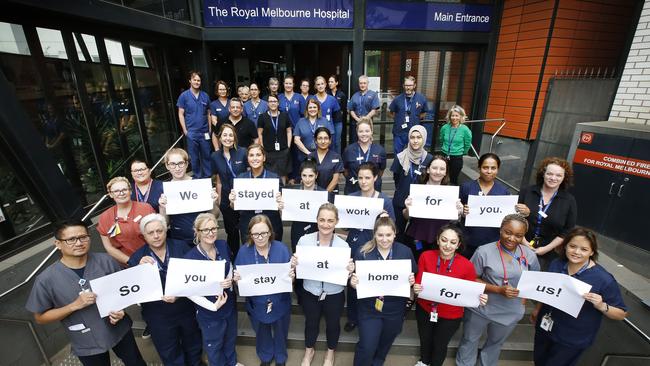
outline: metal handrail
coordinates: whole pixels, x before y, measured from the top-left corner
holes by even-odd
[[[49,260],[54,254],[57,250],[57,248],[53,248],[51,251],[39,264],[27,277],[26,279],[11,288],[0,294],[0,299],[29,282],[36,274]],[[90,216],[101,204],[108,197],[108,194],[104,194],[86,214],[82,219],[82,221],[86,221]],[[180,141],[183,136],[181,135],[161,157],[154,166],[151,170],[155,169],[160,163],[171,149],[175,147],[178,142]]]
[[[642,330],[636,326],[633,322],[626,318],[623,319],[623,320],[625,324],[626,324],[630,327],[639,335],[643,337],[646,342],[650,344],[650,336],[648,335]]]

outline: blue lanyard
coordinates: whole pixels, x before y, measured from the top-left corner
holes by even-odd
[[[377,252],[378,260],[391,260],[393,255],[393,249],[391,246],[391,248],[386,259],[382,258],[380,251],[379,253],[379,248],[377,248]]]
[[[266,178],[267,172],[265,169],[263,171],[262,178]],[[255,177],[253,177],[252,172],[252,171],[253,170],[249,171],[250,178],[254,179],[258,179]]]
[[[409,172],[409,174],[411,179],[411,183],[415,183],[416,179],[416,175],[415,170],[419,171],[420,167],[420,164],[411,163],[411,168]]]
[[[518,256],[514,253],[505,248],[504,246],[499,244],[499,248],[504,252],[508,254],[518,262],[522,265],[524,265],[528,266],[527,258],[525,256],[522,249],[520,248],[519,248],[522,253],[521,256]]]
[[[448,146],[448,154],[446,155],[450,156],[451,154],[451,146],[454,138],[457,133],[460,126],[460,124],[458,128],[452,128],[450,124],[450,130],[449,137],[450,135]],[[453,136],[451,133],[453,129]]]
[[[144,194],[141,193],[136,183],[133,184],[135,192],[136,192],[136,198],[138,202],[147,202],[151,189],[154,180],[150,180],[146,193]]]
[[[541,213],[542,211],[545,215],[551,204],[559,191],[556,191],[546,205],[543,204],[543,193],[540,192],[539,209],[537,217],[536,225],[535,230],[534,232],[535,236],[539,236],[541,233],[541,226],[543,218]]]
[[[405,100],[405,112],[408,116],[410,113],[412,104],[414,96],[414,95],[410,97],[410,98],[405,95],[404,102]]]
[[[575,277],[576,277],[580,275],[589,268],[590,260],[589,258],[588,260],[577,272],[570,276]],[[562,273],[568,274],[568,262],[564,264]]]
[[[270,117],[272,125],[275,131],[276,137],[276,142],[277,140],[278,129],[279,117],[279,112],[278,114],[275,118],[275,121],[270,111],[268,113]]]
[[[318,120],[315,120],[313,124],[309,120],[309,119],[306,121],[308,121],[310,129],[311,129],[312,135],[314,134],[316,129],[318,125]]]
[[[202,248],[197,243],[197,248],[198,250],[206,259],[211,260],[213,260],[208,256],[207,252],[204,252]],[[222,260],[221,256],[215,244],[215,260],[220,261],[218,260]]]
[[[234,171],[232,164],[232,156],[230,159],[226,159],[224,155],[224,159],[225,159],[230,172],[233,178],[236,178],[237,175],[236,174]]]
[[[365,155],[363,162],[368,162],[370,154],[371,148],[372,145],[370,145]],[[362,151],[360,145],[358,145],[358,157],[364,157],[362,153]]]
[[[253,248],[253,249],[255,257],[255,263],[258,264],[259,264],[259,259],[260,255],[258,255],[257,249],[254,247]],[[269,243],[269,249],[267,258],[264,259],[264,262],[268,264],[270,261],[270,259],[271,243]],[[254,246],[254,243],[253,245]]]
[[[440,252],[438,253],[436,269],[436,273],[440,273],[441,260],[440,253]],[[450,260],[447,267],[447,271],[448,273],[451,272],[451,268],[453,263],[455,259],[455,253]]]
[[[149,252],[151,256],[152,257],[156,260],[156,264],[158,268],[158,270],[164,273],[166,273],[167,269],[167,265],[169,261],[170,253],[169,255],[170,249],[168,245],[166,248],[165,258],[161,266],[161,262],[157,255],[149,248]]]

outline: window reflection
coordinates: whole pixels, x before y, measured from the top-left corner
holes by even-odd
[[[44,56],[46,57],[62,59],[67,59],[67,55],[63,41],[63,39],[60,31],[52,29],[44,28],[37,28],[36,29]]]

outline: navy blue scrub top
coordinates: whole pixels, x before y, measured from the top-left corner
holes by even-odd
[[[353,257],[355,254],[355,250],[373,238],[373,230],[367,229],[350,229],[347,237],[346,242],[353,248],[352,255]],[[383,209],[388,212],[389,216],[394,222],[396,218],[394,209],[392,199],[382,192],[380,192],[377,198],[381,198],[384,200]],[[350,193],[349,196],[361,197],[361,191]]]
[[[290,100],[283,93],[279,95],[279,107],[280,111],[287,113],[291,122],[292,129],[293,127],[294,129],[298,122],[303,115],[305,109],[306,101],[300,94],[294,92]]]
[[[225,105],[223,105],[219,99],[216,99],[209,104],[209,108],[212,115],[212,116],[216,116],[218,120],[228,119],[229,113],[230,100],[229,98]]]
[[[160,301],[147,302],[141,304],[143,316],[147,322],[154,321],[162,321],[175,320],[186,317],[193,317],[194,311],[192,304],[186,297],[178,297],[175,302],[171,303]],[[153,257],[159,270],[160,279],[163,289],[165,288],[167,271],[169,262],[169,258],[184,258],[186,254],[191,248],[186,242],[167,238],[166,243],[167,252],[164,261],[160,260],[153,252],[147,244],[144,245],[131,255],[127,263],[128,267],[133,267],[139,264],[142,257],[147,256]]]
[[[151,187],[149,188],[149,192],[142,192],[138,189],[136,184],[134,182],[132,187],[131,196],[131,201],[144,202],[150,204],[156,212],[159,212],[159,199],[163,191],[163,182],[152,178]]]
[[[332,91],[330,90],[327,91],[328,94],[333,96],[337,101],[339,105],[340,112],[335,115],[335,122],[339,123],[342,122],[343,118],[344,115],[347,114],[347,98],[345,94],[339,89],[337,89],[336,94],[332,94]]]
[[[194,222],[196,218],[201,212],[189,212],[191,213],[186,213],[167,215],[169,222],[168,238],[180,240],[187,242],[188,244],[193,242],[194,236],[194,232],[193,228]],[[195,179],[194,177],[191,179]]]
[[[360,145],[356,142],[347,146],[343,153],[343,159],[344,167],[348,172],[349,177],[346,177],[345,194],[349,194],[359,190],[358,182],[358,170],[360,165],[365,162],[371,162],[375,164],[379,170],[383,171],[386,167],[386,152],[384,148],[378,144],[372,143],[369,148],[365,153],[361,150]],[[379,175],[375,183],[375,190],[381,191],[382,181],[381,175]],[[354,185],[352,182],[354,179]]]
[[[233,186],[234,178],[247,171],[247,150],[241,146],[236,149],[230,149],[230,160],[226,159],[223,153],[223,150],[214,151],[211,155],[211,167],[213,175],[218,175],[222,184],[221,193],[221,205],[230,205],[229,195]]]
[[[309,120],[305,118],[301,118],[298,123],[296,127],[293,131],[293,136],[299,136],[304,146],[311,151],[314,151],[316,148],[316,144],[314,136],[315,131],[320,127],[324,127],[328,128],[331,134],[334,134],[334,127],[333,122],[331,122],[322,117],[315,120],[313,127]]]
[[[188,134],[202,134],[208,132],[208,124],[207,113],[209,105],[209,97],[206,92],[200,91],[198,97],[194,96],[190,88],[181,93],[177,102],[177,107],[184,109],[185,124],[188,132]]]
[[[199,305],[195,305],[197,318],[197,321],[208,321],[216,319],[224,319],[232,316],[236,305],[236,295],[231,288],[223,290],[227,292],[228,298],[225,304],[215,312],[206,309]],[[226,240],[218,240],[214,243],[216,250],[216,260],[221,260],[225,261],[224,279],[230,272],[231,262],[230,253]],[[202,260],[212,260],[202,253],[198,246],[196,246],[186,253],[185,259]],[[213,303],[217,300],[217,296],[206,296],[204,297]]]
[[[411,163],[411,169],[407,175],[404,174],[403,168],[398,159],[394,159],[391,169],[395,183],[395,190],[393,200],[395,207],[405,208],[405,199],[410,195],[410,184],[417,184],[420,177],[427,174],[427,167],[433,158],[432,154],[427,153],[423,161],[419,164]],[[415,172],[421,173],[419,175]]]
[[[259,116],[268,111],[268,105],[267,101],[260,99],[257,107],[254,106],[252,100],[248,100],[243,107],[243,115],[249,119],[254,123],[257,128],[258,126],[258,120]]]
[[[290,311],[291,305],[291,292],[275,294],[246,297],[246,309],[250,316],[264,324],[269,324],[278,320],[284,316]],[[256,253],[255,244],[244,245],[240,248],[235,261],[235,266],[267,263],[262,256]],[[286,245],[279,241],[272,241],[270,245],[268,256],[268,263],[285,263],[289,262],[291,258],[291,254]],[[272,302],[272,311],[267,314],[267,305],[269,301]]]
[[[326,189],[329,185],[335,173],[341,173],[344,171],[343,164],[342,160],[339,154],[334,151],[330,149],[327,152],[322,162],[318,160],[318,155],[317,151],[313,151],[310,155],[314,160],[317,164],[318,177],[317,180],[317,185]],[[338,182],[334,192],[338,192]]]
[[[477,247],[481,245],[498,241],[500,237],[499,228],[487,227],[464,227],[464,242],[466,246]],[[462,183],[459,189],[459,197],[463,205],[467,204],[469,195],[478,195],[481,190],[477,180],[473,180]],[[506,195],[510,195],[508,188],[498,181],[495,180],[493,186],[487,195],[489,196]]]
[[[255,210],[240,210],[240,227],[247,228],[250,221],[255,215],[260,214],[267,215],[273,225],[273,229],[277,236],[281,229],[283,229],[279,211],[275,210],[264,210],[260,212],[256,212]],[[271,171],[264,169],[261,175],[253,178],[251,171],[240,173],[237,178],[245,178],[268,179],[279,179],[278,175]],[[280,190],[282,187],[282,183],[280,179]],[[246,238],[242,238],[242,242],[246,240]]]
[[[382,312],[378,312],[375,308],[376,297],[371,297],[362,299],[358,299],[358,312],[375,317],[403,317],[406,310],[407,297],[385,296]],[[394,242],[392,248],[392,258],[387,260],[407,259],[411,261],[412,273],[417,274],[417,265],[410,248],[398,242]],[[384,259],[379,252],[377,247],[370,252],[366,254],[357,251],[354,255],[354,262],[364,260],[382,260]]]
[[[391,103],[388,109],[395,114],[394,117],[394,123],[392,131],[393,135],[407,135],[411,127],[421,124],[420,119],[420,114],[429,112],[427,105],[427,101],[425,96],[417,92],[408,99],[404,93],[397,96]],[[409,123],[405,122],[405,118],[408,113],[409,119]],[[404,123],[407,125],[402,127]]]
[[[337,101],[332,95],[326,94],[326,97],[324,101],[322,101],[316,96],[313,97],[321,104],[321,111],[322,117],[326,119],[329,122],[333,124],[334,122],[335,116],[339,115],[340,109],[339,103]]]
[[[377,93],[371,90],[367,90],[363,96],[360,91],[355,92],[348,103],[347,109],[356,113],[358,117],[366,116],[372,110],[380,108],[380,101]]]

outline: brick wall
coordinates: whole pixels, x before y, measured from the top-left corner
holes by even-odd
[[[587,72],[602,73],[615,68],[624,47],[629,24],[633,17],[635,0],[606,1],[562,0],[558,2],[555,21],[552,21],[556,1],[516,0],[506,0],[504,4],[486,118],[506,118],[507,124],[500,134],[510,137],[526,139],[534,139],[537,133],[549,81],[556,73]],[[493,133],[501,123],[486,123],[485,132]],[[548,52],[546,62],[543,56],[548,46]]]
[[[650,118],[650,2],[645,1],[642,12],[634,37],[613,105],[610,114],[609,120],[632,123],[649,124]]]

